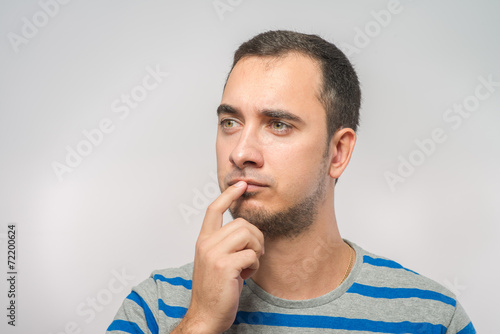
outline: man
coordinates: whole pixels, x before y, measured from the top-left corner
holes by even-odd
[[[340,237],[334,210],[334,191],[336,182],[348,164],[355,145],[361,96],[357,76],[347,58],[333,45],[316,36],[286,31],[268,31],[239,46],[217,112],[219,120],[216,147],[219,184],[222,194],[208,207],[197,242],[194,262],[180,268],[155,271],[150,278],[136,287],[124,302],[108,331],[114,333],[314,333],[318,332],[343,333],[350,330],[359,333],[475,333],[474,327],[452,293],[436,283],[392,261],[370,253]],[[228,208],[235,220],[222,227],[222,215]]]

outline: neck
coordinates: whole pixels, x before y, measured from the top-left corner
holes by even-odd
[[[329,211],[319,207],[317,219],[306,232],[292,239],[277,239],[265,241],[265,254],[261,256],[259,269],[252,277],[255,283],[272,295],[285,299],[294,300],[301,300],[314,298],[325,294],[336,288],[342,281],[350,264],[350,260],[354,262],[350,247],[342,240],[337,225],[334,211],[331,206]],[[333,197],[332,202],[328,200],[324,203],[333,203]]]

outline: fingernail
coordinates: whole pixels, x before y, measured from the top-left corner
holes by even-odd
[[[240,181],[238,182],[233,186],[240,188],[244,186],[245,184],[245,182],[244,181]]]

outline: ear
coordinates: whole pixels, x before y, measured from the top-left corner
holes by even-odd
[[[330,163],[330,167],[329,174],[333,179],[338,179],[343,172],[347,166],[350,160],[356,141],[356,134],[353,129],[349,128],[342,128],[335,133],[330,141],[330,148],[329,153],[331,158]]]

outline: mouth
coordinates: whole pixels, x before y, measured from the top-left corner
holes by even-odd
[[[248,179],[235,179],[228,182],[229,187],[236,183],[240,181],[242,181],[246,182],[248,186],[247,187],[246,192],[254,192],[262,189],[266,187],[268,187],[268,185],[261,183],[260,182]]]

